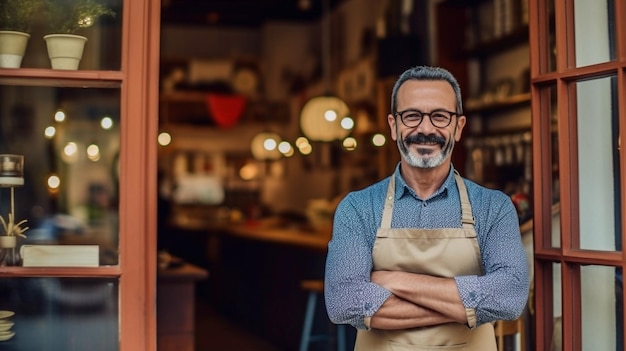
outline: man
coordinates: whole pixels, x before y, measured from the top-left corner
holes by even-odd
[[[519,229],[517,213],[509,197],[500,191],[488,189],[460,177],[451,164],[451,155],[455,142],[459,142],[467,118],[463,115],[460,88],[455,78],[445,69],[421,66],[409,69],[401,75],[392,90],[391,112],[387,117],[392,139],[396,141],[402,158],[393,175],[364,189],[349,193],[339,204],[336,210],[326,265],[325,296],[329,317],[334,323],[351,325],[358,329],[355,350],[430,350],[435,346],[448,346],[447,350],[496,350],[492,321],[513,320],[519,317],[526,305],[529,285],[526,258]]]

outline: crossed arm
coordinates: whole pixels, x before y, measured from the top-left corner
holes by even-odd
[[[399,271],[374,271],[371,276],[371,281],[389,290],[392,294],[371,318],[370,327],[378,329],[403,329],[428,326],[451,322],[467,323],[467,314],[459,295],[455,280],[451,278],[445,278]]]

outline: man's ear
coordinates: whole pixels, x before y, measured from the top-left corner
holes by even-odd
[[[457,118],[457,122],[454,134],[455,133],[454,137],[456,142],[460,141],[462,133],[463,130],[466,123],[466,117],[463,115],[462,115]]]
[[[390,127],[390,133],[392,140],[396,141],[398,137],[397,134],[396,118],[395,117],[393,114],[388,114],[387,118],[389,127]]]

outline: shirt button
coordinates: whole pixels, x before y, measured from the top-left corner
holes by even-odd
[[[472,301],[476,299],[476,296],[475,292],[470,292],[469,296]]]

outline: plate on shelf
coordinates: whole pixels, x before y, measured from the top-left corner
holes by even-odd
[[[8,318],[14,315],[15,313],[13,311],[1,310],[0,311],[0,319]]]
[[[0,341],[5,341],[11,339],[15,334],[15,332],[11,331],[1,331],[0,334]]]
[[[8,331],[14,324],[13,322],[6,320],[0,320],[0,331]]]

